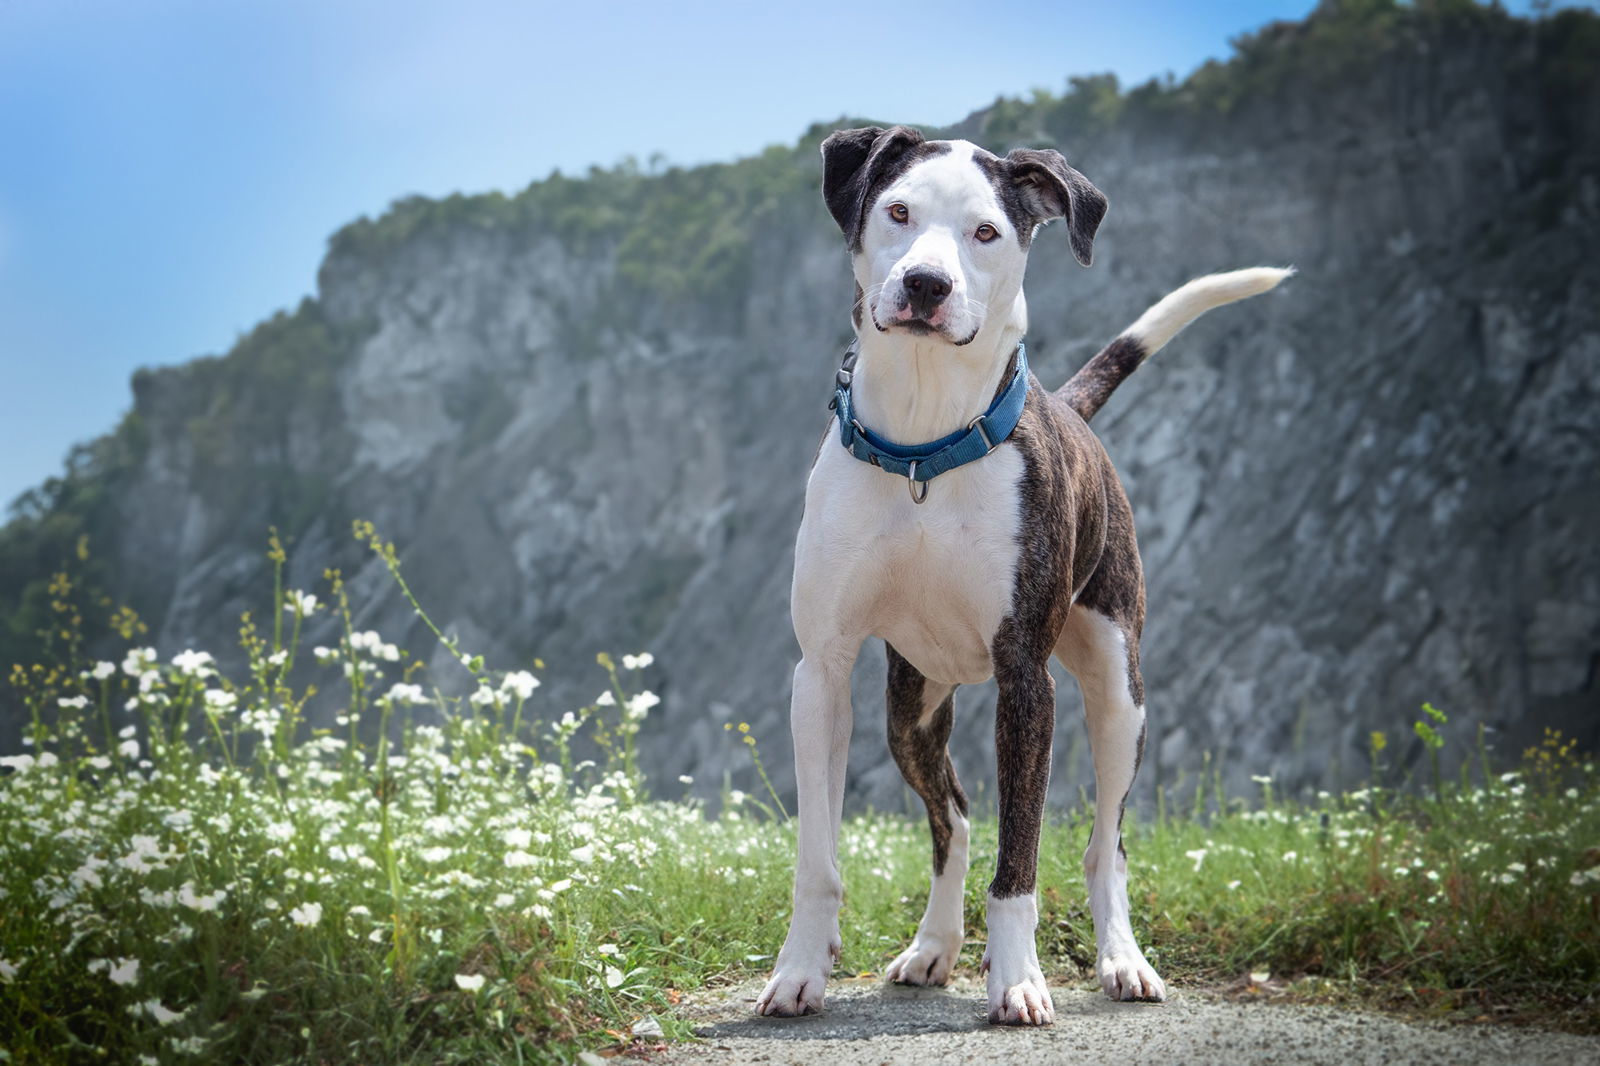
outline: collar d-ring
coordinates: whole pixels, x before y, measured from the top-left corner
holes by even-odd
[[[924,503],[927,497],[929,486],[928,481],[917,482],[915,478],[918,462],[914,460],[910,462],[908,471],[906,475],[909,493],[913,502],[920,505]],[[921,491],[919,495],[918,491],[919,483]]]

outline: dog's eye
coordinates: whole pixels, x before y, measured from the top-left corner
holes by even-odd
[[[999,231],[992,224],[984,223],[977,228],[974,235],[979,242],[988,243],[996,239],[999,235]]]
[[[902,203],[897,202],[890,205],[888,209],[888,213],[891,219],[897,223],[906,223],[909,218],[909,211],[906,205]]]

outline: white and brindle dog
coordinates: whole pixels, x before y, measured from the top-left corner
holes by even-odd
[[[1029,375],[1021,343],[1028,322],[1022,286],[1029,245],[1042,224],[1062,218],[1076,258],[1087,267],[1107,198],[1053,150],[1018,150],[1001,159],[965,141],[928,141],[912,128],[837,131],[824,142],[823,198],[846,238],[857,284],[855,358],[839,373],[838,416],[811,468],[796,551],[791,614],[803,657],[794,674],[791,716],[799,810],[799,839],[791,927],[756,1009],[766,1015],[797,1015],[822,1009],[825,983],[842,947],[838,917],[844,891],[836,855],[852,719],[850,674],[864,639],[876,635],[887,643],[889,746],[907,781],[926,804],[933,845],[932,889],[914,940],[886,970],[893,982],[933,986],[947,982],[963,944],[963,885],[968,866],[967,801],[948,755],[955,687],[995,677],[999,852],[987,903],[988,944],[982,961],[992,1022],[1048,1025],[1054,1008],[1035,948],[1037,853],[1050,767],[1056,701],[1047,659],[1055,654],[1081,685],[1096,774],[1096,817],[1084,861],[1103,988],[1114,999],[1161,1000],[1165,987],[1140,950],[1130,924],[1121,814],[1142,755],[1146,720],[1138,651],[1146,600],[1130,507],[1109,458],[1086,424],[1120,382],[1192,319],[1211,308],[1272,289],[1290,271],[1258,268],[1198,278],[1156,303],[1057,392]]]

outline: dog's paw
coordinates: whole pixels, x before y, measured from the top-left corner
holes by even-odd
[[[1138,950],[1134,949],[1116,954],[1102,955],[1098,963],[1098,971],[1103,988],[1110,999],[1124,1001],[1163,1001],[1166,997],[1164,983]]]
[[[773,973],[756,1003],[756,1012],[761,1015],[789,1017],[822,1012],[824,1004],[824,989],[834,961],[839,957],[843,943],[836,939],[817,941],[815,947],[791,950],[787,944],[780,955]]]
[[[892,961],[885,972],[886,979],[893,983],[927,986],[941,986],[947,983],[960,951],[962,940],[960,933],[941,935],[919,931],[911,945]]]
[[[988,1019],[991,1023],[1009,1025],[1048,1025],[1054,1022],[1053,1002],[1044,978],[1035,960],[1026,958],[1006,967],[992,965],[990,955],[986,952],[980,970],[987,973]]]
[[[774,973],[756,1003],[756,1010],[759,1015],[786,1017],[820,1013],[823,1007],[826,974],[810,973],[792,973],[781,970]]]

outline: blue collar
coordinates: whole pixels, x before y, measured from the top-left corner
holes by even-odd
[[[928,482],[938,475],[984,457],[1012,434],[1020,419],[1029,387],[1029,374],[1023,345],[1019,343],[1015,355],[1015,370],[1009,382],[983,414],[973,419],[966,428],[924,444],[902,445],[885,440],[861,425],[853,413],[851,386],[858,348],[851,346],[838,373],[835,397],[830,405],[836,411],[841,442],[858,459],[907,478],[913,500],[920,503],[926,498]]]

